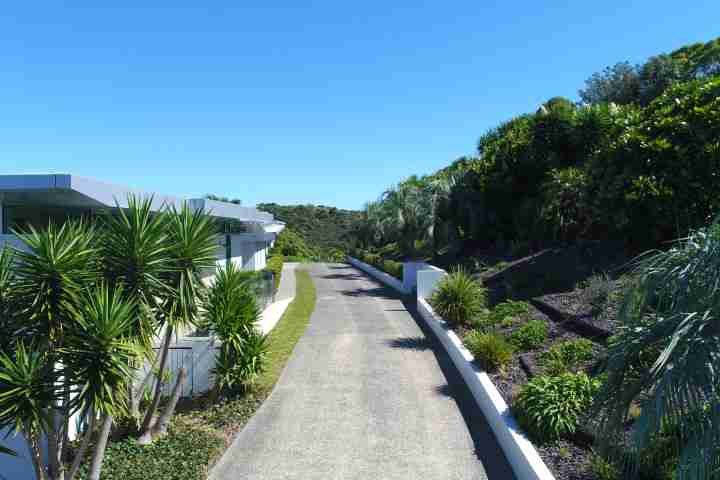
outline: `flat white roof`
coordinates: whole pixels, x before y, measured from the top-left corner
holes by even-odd
[[[153,209],[159,210],[166,205],[174,205],[179,207],[186,201],[191,208],[206,210],[211,216],[237,220],[242,222],[267,224],[277,223],[272,214],[250,207],[245,207],[235,204],[201,198],[189,199],[142,191],[97,180],[68,174],[10,174],[0,176],[0,197],[7,205],[34,205],[100,208],[126,208],[129,194],[144,198],[152,198]]]

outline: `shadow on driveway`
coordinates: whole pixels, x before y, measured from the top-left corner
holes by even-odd
[[[398,299],[398,296],[393,294],[388,288],[384,287],[376,287],[372,288],[360,288],[348,290],[340,290],[339,293],[346,296],[355,297],[375,297],[387,299]]]
[[[408,312],[425,335],[425,343],[433,352],[447,381],[447,385],[441,385],[434,388],[435,393],[454,399],[467,425],[475,446],[475,453],[482,463],[486,471],[488,479],[512,479],[516,478],[507,460],[482,412],[476,403],[470,391],[449,356],[417,311],[414,302],[403,300],[403,304]],[[398,344],[413,344],[418,340],[397,339]],[[395,348],[405,348],[399,346]]]

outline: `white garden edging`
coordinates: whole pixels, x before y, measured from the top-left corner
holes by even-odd
[[[267,308],[262,312],[260,321],[256,324],[263,334],[267,335],[273,329],[280,319],[289,305],[294,300],[294,296],[283,300],[279,300],[267,306]]]
[[[434,268],[419,272],[417,306],[419,313],[447,352],[468,386],[475,401],[481,409],[518,480],[554,480],[554,477],[539,455],[532,443],[519,428],[508,406],[486,373],[475,366],[473,356],[465,347],[460,339],[441,317],[436,314],[421,292],[429,297],[441,277],[447,274],[444,271]]]
[[[350,263],[357,268],[367,273],[388,286],[405,295],[410,293],[404,286],[402,281],[370,265],[352,257],[348,257]]]

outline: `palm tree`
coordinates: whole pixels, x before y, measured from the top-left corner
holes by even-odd
[[[101,227],[102,237],[100,243],[101,266],[103,275],[111,285],[123,285],[125,294],[136,305],[134,331],[144,348],[146,360],[153,361],[152,345],[158,329],[156,320],[162,299],[172,295],[172,291],[164,281],[168,276],[171,266],[171,259],[168,232],[168,214],[152,212],[153,197],[141,199],[131,195],[127,200],[127,209],[118,208],[116,214],[109,214],[101,219]],[[148,373],[139,385],[131,384],[129,390],[131,415],[138,420],[141,394],[152,377],[152,373]]]
[[[24,238],[32,250],[21,254],[18,266],[20,281],[10,295],[23,297],[35,291],[22,315],[25,325],[14,332],[14,346],[0,353],[0,426],[9,427],[26,438],[38,480],[72,480],[79,471],[92,437],[96,435],[88,479],[99,480],[104,452],[114,415],[124,414],[127,405],[125,393],[131,374],[131,366],[138,354],[132,326],[135,306],[128,301],[120,288],[111,290],[104,284],[85,286],[77,285],[74,281],[87,275],[70,259],[74,254],[81,257],[92,254],[86,249],[88,237],[78,241],[70,241],[70,233],[83,235],[83,227],[77,224],[65,230],[51,225],[46,232],[34,232]],[[68,472],[63,461],[72,454],[67,441],[67,429],[71,416],[82,411],[90,421]],[[40,268],[42,254],[54,260],[54,267]],[[98,432],[95,427],[98,417],[102,425]],[[47,447],[43,447],[42,436],[47,437]],[[42,460],[45,455],[48,459],[47,470]]]
[[[170,289],[171,293],[163,298],[158,314],[159,324],[164,331],[159,360],[159,372],[165,372],[171,339],[174,332],[182,331],[198,324],[201,301],[204,291],[202,280],[202,273],[215,268],[217,245],[217,226],[203,210],[192,210],[186,202],[179,210],[173,206],[168,211],[167,227],[170,268],[162,280]],[[146,444],[164,435],[178,400],[187,373],[181,368],[170,399],[161,415],[157,416],[156,412],[161,400],[162,375],[157,375],[152,399],[143,419],[139,443]]]
[[[63,453],[65,448],[70,414],[70,380],[61,376],[54,366],[60,359],[59,351],[66,346],[67,334],[73,322],[73,313],[68,307],[76,302],[88,284],[93,284],[97,277],[96,267],[97,253],[92,244],[96,235],[94,230],[82,221],[70,221],[59,227],[51,222],[45,230],[37,230],[31,227],[27,232],[16,232],[28,247],[28,251],[16,251],[17,265],[15,269],[16,282],[14,295],[21,307],[15,318],[20,320],[22,327],[15,332],[14,341],[25,341],[35,349],[45,352],[41,365],[48,370],[46,377],[56,383],[63,384],[63,394],[57,401],[46,404],[49,474],[52,479],[64,477]]]
[[[708,228],[693,233],[687,238],[679,241],[667,251],[647,254],[639,260],[633,281],[628,289],[619,316],[623,326],[610,346],[606,369],[607,379],[596,401],[596,410],[604,445],[609,446],[623,438],[625,424],[631,405],[640,405],[641,411],[630,445],[631,466],[635,468],[644,450],[656,439],[674,431],[672,439],[677,447],[679,458],[676,474],[678,479],[703,479],[718,478],[720,470],[720,224],[718,220]]]

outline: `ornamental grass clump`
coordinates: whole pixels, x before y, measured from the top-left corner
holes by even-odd
[[[486,290],[463,269],[458,269],[445,276],[439,283],[437,289],[430,299],[430,303],[435,311],[452,325],[471,325],[486,309]]]
[[[588,377],[585,373],[567,373],[557,376],[536,376],[524,386],[513,405],[513,409],[521,426],[533,437],[538,441],[543,442],[555,440],[575,433],[581,416],[592,405],[592,399],[599,387],[599,381]]]
[[[464,344],[473,355],[478,363],[485,369],[489,371],[503,370],[509,364],[512,359],[513,351],[513,347],[501,334],[495,333],[485,333],[475,330],[467,335],[464,340]]]

